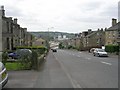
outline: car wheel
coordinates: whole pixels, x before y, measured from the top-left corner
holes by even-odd
[[[97,56],[99,57],[100,56],[98,52]]]

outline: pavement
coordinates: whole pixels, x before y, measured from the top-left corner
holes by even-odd
[[[9,77],[8,82],[5,86],[4,89],[7,88],[33,88],[34,84],[36,81],[38,77],[38,74],[39,72],[32,70],[24,70],[20,71],[8,71]]]

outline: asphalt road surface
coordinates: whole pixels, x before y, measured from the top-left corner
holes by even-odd
[[[39,77],[34,86],[34,87],[41,88],[118,88],[118,58],[114,56],[104,57],[96,57],[94,56],[90,53],[86,52],[82,52],[66,50],[58,50],[57,54],[55,51],[54,54],[51,50],[48,56],[46,61],[42,67],[40,73],[39,72]]]

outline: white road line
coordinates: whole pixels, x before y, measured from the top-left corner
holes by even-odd
[[[76,80],[72,79],[71,75],[69,74],[64,66],[57,58],[57,57],[54,58],[60,63],[61,67],[64,71],[69,79],[74,89],[75,88],[81,88],[81,87]]]
[[[101,59],[109,59],[107,58],[98,58]]]
[[[77,57],[82,57],[78,55],[77,55]]]
[[[89,60],[92,58],[87,58]]]
[[[92,58],[86,58],[84,59],[90,60]]]
[[[69,55],[72,55],[70,52]]]
[[[113,64],[101,61],[101,63],[109,65],[111,65]]]

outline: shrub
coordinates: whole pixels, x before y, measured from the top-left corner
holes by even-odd
[[[105,51],[112,53],[119,52],[119,46],[117,45],[106,45],[105,47]]]
[[[4,65],[6,64],[8,57],[9,59],[7,51],[4,51],[2,54],[2,61]]]
[[[32,69],[36,69],[37,67],[35,66],[37,66],[38,54],[35,50],[32,50],[32,59],[31,57],[32,61],[31,59],[32,65]]]
[[[74,46],[70,45],[69,44],[68,49],[72,49],[73,47]]]
[[[61,49],[65,48],[61,42],[59,45],[60,50]]]

